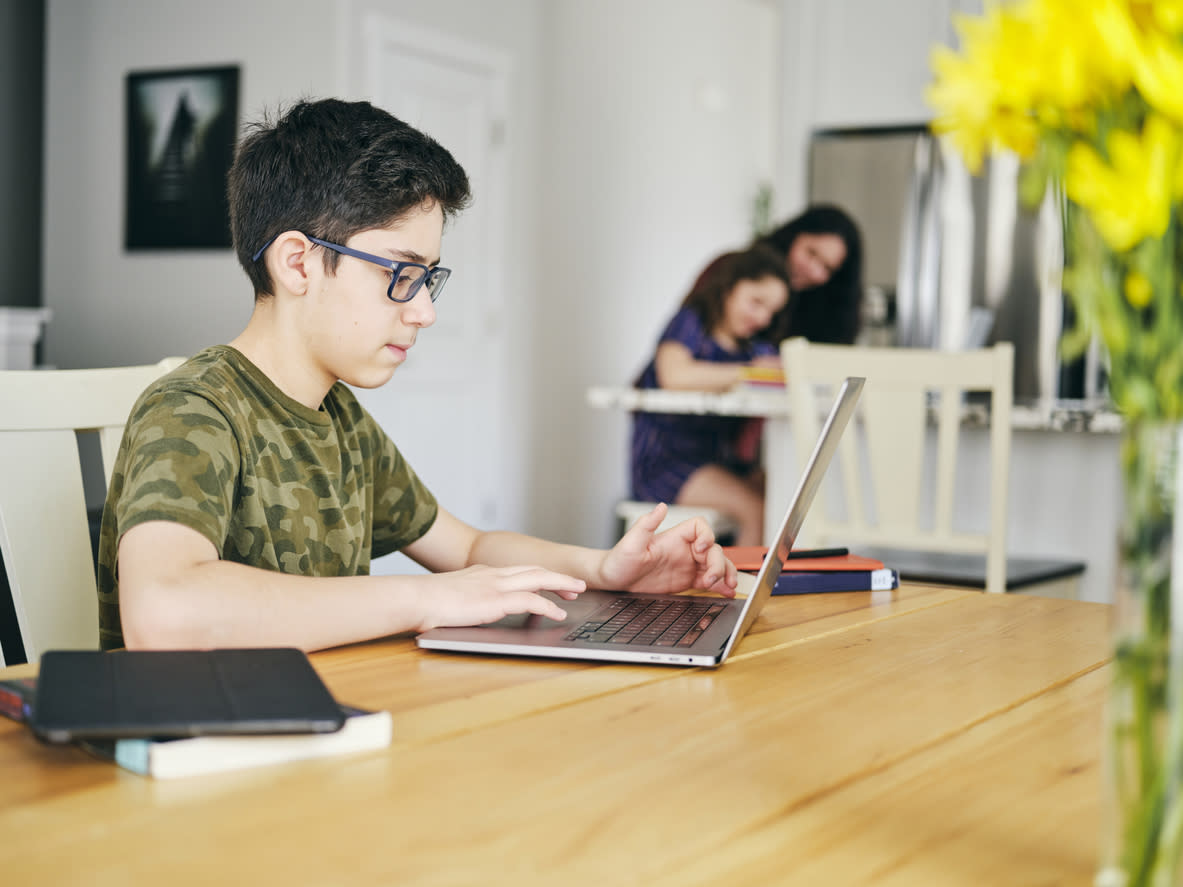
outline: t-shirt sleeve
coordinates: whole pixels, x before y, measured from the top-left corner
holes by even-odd
[[[695,355],[699,355],[705,334],[702,323],[697,314],[691,308],[683,308],[676,313],[660,337],[659,343],[672,342],[677,342],[684,345]]]
[[[427,533],[438,515],[438,502],[432,493],[415,472],[387,434],[371,420],[376,452],[373,497],[372,557],[378,557],[399,550],[417,540]]]
[[[221,558],[233,508],[240,461],[239,445],[228,421],[209,400],[190,392],[159,390],[144,395],[129,419],[123,445],[128,455],[121,476],[111,479],[121,490],[115,511],[120,536],[138,524],[162,519],[190,527],[211,541]]]

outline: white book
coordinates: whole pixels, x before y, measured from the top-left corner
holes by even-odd
[[[344,726],[336,732],[283,735],[225,736],[207,736],[173,739],[150,739],[132,738],[103,742],[94,741],[82,743],[88,751],[111,760],[129,771],[159,779],[167,779],[258,767],[288,762],[348,754],[388,746],[392,740],[392,717],[388,711],[370,711],[342,706],[347,716]]]

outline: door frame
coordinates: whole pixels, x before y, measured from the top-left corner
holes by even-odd
[[[368,11],[355,19],[354,52],[343,46],[343,64],[354,95],[381,104],[380,96],[389,96],[388,85],[382,81],[384,62],[392,56],[428,57],[439,64],[479,78],[484,86],[490,125],[481,181],[474,183],[474,200],[479,201],[484,224],[482,234],[483,267],[479,268],[479,317],[474,321],[491,342],[491,365],[483,370],[494,404],[490,417],[492,426],[483,432],[493,443],[488,487],[483,493],[494,498],[495,519],[488,521],[487,502],[481,498],[482,523],[507,528],[519,528],[524,520],[524,504],[512,492],[514,451],[509,434],[515,424],[509,414],[511,379],[509,326],[502,320],[508,299],[506,246],[509,223],[509,175],[514,127],[511,123],[509,95],[514,66],[509,53],[377,11]],[[387,108],[397,115],[398,108]]]

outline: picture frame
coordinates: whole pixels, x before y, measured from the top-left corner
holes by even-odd
[[[125,246],[126,250],[189,249],[223,249],[231,246],[225,179],[233,159],[237,136],[240,70],[238,65],[221,66],[128,72],[126,79],[126,163]]]

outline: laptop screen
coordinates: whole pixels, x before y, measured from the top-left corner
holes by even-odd
[[[721,659],[726,659],[735,643],[745,635],[770,596],[796,538],[850,418],[854,411],[865,382],[862,377],[848,377],[842,384],[782,522],[774,542],[769,548],[756,579],[755,588],[749,596],[740,619],[739,631],[733,632]]]

